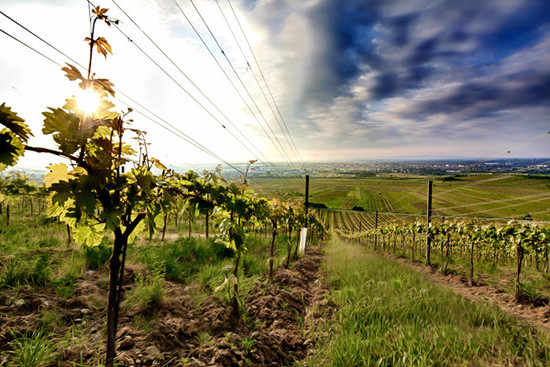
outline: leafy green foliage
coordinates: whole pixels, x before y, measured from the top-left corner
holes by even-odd
[[[0,123],[5,127],[0,132],[0,172],[4,170],[6,167],[15,165],[20,157],[24,155],[24,146],[32,134],[29,128],[19,116],[3,103],[0,106]]]
[[[52,286],[56,291],[56,293],[62,297],[67,298],[71,297],[73,294],[73,290],[76,284],[76,276],[72,275],[68,275],[57,279],[52,282]]]
[[[95,270],[105,265],[111,256],[113,250],[104,243],[101,243],[97,246],[93,247],[85,246],[84,251],[85,264],[88,269]]]
[[[128,240],[143,217],[146,217],[153,231],[156,216],[161,212],[157,198],[159,191],[157,184],[158,179],[147,167],[140,164],[141,158],[135,156],[135,151],[122,142],[125,130],[123,116],[110,110],[114,105],[106,99],[102,99],[100,108],[92,115],[86,115],[78,110],[76,100],[70,97],[62,108],[50,108],[50,112],[45,112],[43,134],[52,134],[61,152],[77,163],[76,167],[70,168],[62,163],[49,166],[50,172],[46,175],[44,184],[52,193],[50,215],[59,217],[61,221],[75,228],[74,237],[77,242],[89,246],[96,246],[102,241],[104,229],[125,231]],[[64,70],[70,80],[80,80],[103,90],[102,97],[111,94],[110,89],[96,80],[85,80],[76,67],[70,65]],[[122,165],[133,161],[135,167],[123,174]],[[133,214],[136,210],[144,214]],[[103,208],[98,213],[97,208]]]
[[[424,233],[434,241],[446,241],[446,260],[448,264],[450,248],[456,247],[462,252],[467,252],[469,259],[469,279],[472,286],[474,282],[474,259],[477,252],[477,263],[483,254],[486,258],[492,257],[493,267],[495,267],[497,258],[504,259],[515,257],[516,268],[515,293],[518,300],[529,299],[537,301],[538,295],[532,296],[523,292],[520,276],[522,271],[523,261],[526,256],[534,257],[538,271],[540,260],[544,255],[547,267],[550,265],[548,255],[550,248],[549,239],[550,227],[547,223],[536,223],[511,221],[505,224],[494,224],[482,225],[474,221],[447,221],[443,223],[431,223],[429,227],[419,221],[412,224],[382,226],[376,229],[369,229],[360,233],[349,233],[342,231],[337,231],[342,237],[355,239],[360,238],[367,239],[374,236],[389,236],[394,238],[401,234],[413,234],[412,246],[413,250],[416,242],[414,234]],[[447,272],[447,265],[445,265],[444,272]],[[459,245],[452,243],[457,241]]]

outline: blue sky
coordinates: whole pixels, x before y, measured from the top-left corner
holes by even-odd
[[[142,34],[111,0],[99,4],[110,9],[110,14],[122,21],[120,28],[210,110],[222,123],[217,122],[143,55],[127,38],[111,28],[104,27],[97,30],[111,42],[115,54],[106,61],[97,56],[94,66],[98,76],[110,78],[122,90],[202,144],[229,161],[263,160],[296,162],[295,145],[301,159],[323,161],[418,156],[473,157],[550,157],[550,123],[550,2],[546,0],[441,1],[415,0],[386,1],[380,0],[280,0],[232,1],[283,118],[279,116],[274,105],[268,104],[255,80],[260,74],[232,15],[227,0],[219,0],[221,12],[214,0],[194,0],[247,89],[243,89],[188,0],[177,0],[247,102],[243,102],[190,27],[172,0],[115,0],[118,4],[153,38],[219,109],[214,109]],[[0,85],[0,96],[31,124],[37,136],[35,144],[49,145],[50,141],[40,137],[41,112],[46,106],[60,105],[70,89],[59,68],[0,33],[3,49],[10,49],[0,56],[3,79]],[[85,1],[22,1],[4,0],[2,10],[81,62],[86,63],[87,6]],[[152,153],[167,163],[216,161],[139,115],[134,115],[135,124],[149,132]],[[62,63],[67,61],[1,16],[0,27]],[[243,57],[222,16],[227,17],[244,51]],[[294,140],[289,142],[282,120]],[[254,103],[264,112],[262,117],[257,112]],[[244,147],[228,131],[248,146]],[[252,156],[260,150],[263,157]]]

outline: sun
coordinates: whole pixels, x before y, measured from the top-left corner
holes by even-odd
[[[75,93],[75,95],[78,107],[82,112],[88,115],[91,115],[96,112],[98,108],[100,103],[100,99],[98,95],[90,89],[83,89],[85,90],[80,90]]]

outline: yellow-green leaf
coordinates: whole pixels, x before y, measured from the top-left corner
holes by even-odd
[[[3,103],[0,107],[0,124],[5,126],[24,142],[26,143],[29,137],[33,135],[29,128],[21,117],[20,117],[7,106]]]
[[[101,242],[103,238],[103,231],[106,225],[102,223],[97,225],[89,226],[77,226],[74,230],[74,238],[76,242],[82,245],[85,245],[89,247],[93,247],[98,246]]]
[[[68,166],[62,162],[57,164],[53,164],[46,167],[51,171],[45,175],[44,180],[44,186],[48,189],[51,185],[60,181],[68,181],[69,177],[67,170]]]
[[[93,137],[95,139],[109,139],[111,135],[111,130],[109,127],[105,126],[98,126],[96,129],[96,130]]]
[[[155,164],[154,165],[155,167],[161,170],[166,170],[167,168],[157,159],[153,157],[149,159],[151,160],[150,161]]]

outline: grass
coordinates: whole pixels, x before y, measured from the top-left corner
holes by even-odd
[[[5,287],[13,287],[27,284],[39,286],[45,286],[50,282],[51,276],[51,272],[49,264],[50,255],[46,254],[42,254],[38,258],[24,261],[22,258],[15,258],[10,260],[5,266],[4,270],[0,275],[0,288]]]
[[[68,245],[65,226],[40,216],[33,217],[12,214],[10,225],[6,226],[0,222],[0,305],[11,306],[8,315],[21,311],[15,305],[21,294],[38,293],[46,297],[54,292],[66,300],[75,297],[76,287],[93,280],[95,286],[104,291],[108,289],[108,270],[107,263],[111,255],[112,239],[105,237],[101,245],[91,248],[81,247],[74,243]],[[234,251],[216,243],[213,238],[207,240],[201,236],[188,238],[184,227],[179,239],[163,241],[156,239],[149,241],[144,233],[138,242],[129,245],[126,265],[133,270],[146,275],[137,276],[134,289],[126,291],[121,313],[127,313],[129,309],[138,311],[133,317],[133,325],[147,333],[152,331],[156,323],[158,306],[166,296],[166,280],[192,285],[190,289],[195,304],[200,304],[202,298],[213,294],[213,290],[222,283],[229,271],[224,269],[234,265]],[[53,365],[65,349],[76,350],[92,343],[99,345],[93,357],[74,362],[75,366],[100,365],[103,352],[102,331],[91,330],[88,325],[93,322],[93,318],[85,324],[67,320],[63,311],[47,308],[36,311],[36,322],[29,325],[31,329],[23,334],[17,333],[12,343],[0,345],[0,361],[6,358],[9,366]],[[239,285],[241,297],[245,297],[256,284],[258,278],[266,274],[271,234],[250,233],[245,244],[249,252],[242,256],[239,271]],[[286,236],[281,232],[277,237],[275,264],[281,264],[286,254]],[[87,300],[91,309],[106,309],[106,299],[92,293]],[[246,340],[243,347],[254,349],[254,340]],[[201,225],[194,225],[194,236],[198,230],[203,235]],[[48,351],[47,356],[40,361],[43,350]],[[219,292],[214,294],[226,299],[225,293]],[[169,226],[171,233],[174,239],[175,229]],[[29,361],[34,355],[37,362]],[[211,235],[217,230],[211,227]]]
[[[62,315],[55,310],[41,310],[39,315],[38,322],[38,326],[40,330],[46,331],[50,332],[55,330],[59,326],[63,324]]]
[[[13,215],[10,225],[7,227],[4,221],[4,216],[0,216],[0,253],[5,254],[17,255],[32,252],[38,253],[47,251],[66,243],[65,226],[45,219],[48,218],[42,215],[30,216]]]
[[[136,288],[128,292],[126,300],[124,302],[124,306],[128,309],[136,309],[142,312],[147,312],[152,311],[157,308],[164,296],[164,290],[163,286],[164,282],[164,274],[158,270],[146,277],[139,275],[136,281]]]
[[[225,259],[233,256],[233,251],[215,243],[213,239],[192,238],[180,238],[175,241],[168,241],[151,246],[143,247],[137,250],[137,261],[146,264],[149,270],[162,268],[167,280],[185,283],[189,281],[193,275],[197,273],[204,264],[215,264]]]
[[[474,279],[477,281],[482,281],[488,285],[512,295],[515,293],[516,261],[514,255],[508,257],[503,259],[501,252],[501,257],[494,267],[491,258],[487,259],[483,255],[479,261],[474,260]],[[524,301],[540,305],[547,303],[550,298],[550,283],[543,273],[536,270],[534,262],[530,258],[529,265],[524,259],[521,276],[520,298]],[[463,276],[465,278],[469,278],[469,255],[466,251],[461,257],[455,247],[454,255],[449,262],[449,269],[452,273]],[[445,257],[440,253],[439,244],[437,248],[432,248],[431,264],[443,272],[445,261]],[[420,251],[416,257],[416,260],[424,260],[424,247],[420,246]],[[410,248],[406,248],[404,256],[410,258]],[[398,251],[398,255],[402,253]]]
[[[12,350],[3,353],[11,363],[10,366],[23,367],[35,367],[48,366],[55,358],[54,353],[54,347],[49,340],[50,336],[41,331],[21,335],[11,332],[13,339],[9,344]]]
[[[111,256],[112,250],[109,242],[107,238],[104,238],[101,244],[97,246],[93,247],[84,246],[84,253],[85,265],[87,269],[96,270],[105,265]]]
[[[323,330],[328,336],[308,362],[309,365],[337,366],[476,366],[499,365],[545,366],[550,363],[550,346],[548,336],[502,313],[494,307],[482,302],[472,303],[446,289],[431,284],[420,274],[392,260],[370,252],[354,244],[333,240],[326,248],[326,266],[330,282],[334,288],[333,299],[341,307],[335,316],[334,323]]]
[[[550,214],[547,209],[550,199],[542,197],[548,194],[548,180],[532,178],[520,175],[504,175],[472,174],[449,181],[443,181],[438,177],[421,176],[399,177],[344,178],[340,177],[324,178],[312,178],[310,182],[310,202],[324,204],[331,208],[350,209],[354,206],[359,206],[368,211],[391,211],[421,214],[425,212],[426,204],[427,180],[433,180],[434,209],[438,215],[469,215],[491,217],[510,217],[521,219],[528,213],[533,213],[534,220],[550,220]],[[268,196],[276,195],[285,200],[291,192],[291,197],[303,197],[304,181],[300,179],[255,178],[254,189]],[[495,203],[496,200],[508,200],[503,203]]]

